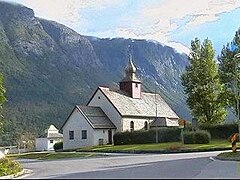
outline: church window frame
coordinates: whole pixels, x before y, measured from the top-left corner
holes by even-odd
[[[134,121],[130,121],[130,130],[131,132],[134,131]]]
[[[149,126],[148,122],[146,120],[144,123],[144,130],[148,130]]]

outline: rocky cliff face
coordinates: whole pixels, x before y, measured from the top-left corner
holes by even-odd
[[[69,28],[58,23],[37,18],[32,10],[23,6],[0,2],[0,70],[4,75],[8,101],[5,106],[4,114],[6,118],[15,123],[16,127],[21,130],[28,129],[34,132],[40,132],[52,123],[60,127],[71,111],[75,104],[86,104],[88,100],[98,86],[105,86],[116,87],[124,75],[124,67],[126,66],[128,58],[128,44],[131,43],[131,39],[116,38],[114,39],[101,39],[94,37],[87,37],[81,35]],[[154,91],[155,85],[164,98],[182,118],[189,118],[189,114],[183,94],[183,90],[181,85],[180,76],[184,70],[187,63],[187,59],[185,55],[178,53],[170,47],[164,46],[159,43],[142,40],[136,40],[132,46],[132,52],[135,65],[138,67],[138,76],[143,82],[146,91]]]

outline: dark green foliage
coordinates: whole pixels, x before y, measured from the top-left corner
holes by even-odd
[[[189,60],[190,64],[186,69],[185,73],[182,76],[182,83],[184,87],[184,90],[187,96],[187,103],[194,117],[198,118],[199,122],[210,124],[220,123],[223,122],[226,115],[226,111],[224,106],[225,104],[222,100],[223,87],[220,82],[217,67],[216,61],[214,59],[214,51],[210,40],[206,39],[202,43],[197,38],[191,42],[191,52],[189,56]]]
[[[63,142],[62,141],[60,142],[56,142],[53,147],[55,151],[58,151],[63,150]]]
[[[211,136],[209,132],[203,130],[200,130],[196,131],[186,131],[183,133],[184,143],[185,144],[206,144],[210,142]]]
[[[116,133],[113,137],[115,146],[116,145],[131,144],[140,144],[155,143],[156,141],[156,130],[155,130],[151,129],[153,130],[144,131],[142,130],[130,132],[129,131]],[[164,142],[175,142],[180,141],[180,138],[181,130],[177,128],[162,128],[158,129],[158,141],[159,143]]]
[[[214,139],[228,139],[230,135],[231,136],[234,133],[238,133],[238,125],[235,123],[231,123],[233,124],[227,124],[211,125],[209,126],[202,124],[199,126],[200,129],[208,131],[211,135],[211,138]]]
[[[0,72],[0,134],[1,134],[3,126],[3,118],[2,111],[3,105],[6,100],[6,99],[5,95],[6,91],[3,85],[3,76]]]

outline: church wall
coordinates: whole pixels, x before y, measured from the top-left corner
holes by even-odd
[[[152,122],[155,119],[153,118],[149,118],[145,117],[147,118],[141,117],[143,118],[139,117],[131,117],[125,118],[125,117],[122,119],[123,123],[123,131],[128,131],[126,130],[130,131],[130,122],[133,121],[134,123],[134,130],[139,130],[144,128],[144,124],[146,120],[148,122],[148,124]]]
[[[100,107],[108,117],[113,123],[116,127],[116,132],[121,132],[122,130],[122,118],[115,108],[113,106],[101,91],[102,90],[98,90],[95,94],[94,96],[89,103],[88,106]]]

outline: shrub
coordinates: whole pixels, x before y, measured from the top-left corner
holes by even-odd
[[[60,142],[56,142],[53,147],[55,151],[59,151],[63,149],[63,142],[62,141]]]
[[[193,134],[193,139],[194,143],[199,144],[206,144],[210,142],[211,137],[210,133],[204,130],[198,130],[200,131],[195,131]]]
[[[211,134],[211,138],[216,139],[227,139],[233,134],[238,132],[238,125],[235,123],[231,123],[233,124],[226,124],[210,125],[206,125],[202,124],[198,127],[202,130],[206,130]]]
[[[115,146],[116,145],[131,144],[140,144],[155,143],[156,141],[156,130],[154,130],[152,129],[147,131],[143,130],[136,131],[130,132],[129,131],[121,132],[116,133],[113,137]],[[157,130],[158,136],[158,142],[175,142],[180,141],[180,137],[181,131],[179,128],[160,128]]]
[[[14,174],[16,174],[21,171],[23,170],[23,169],[20,164],[21,163],[19,163],[15,161],[13,161],[5,157],[6,158],[1,158],[0,161],[0,177],[3,176]]]
[[[194,144],[193,137],[193,131],[185,131],[184,133],[183,131],[183,136],[184,144]]]
[[[196,131],[187,131],[183,133],[184,143],[185,144],[206,144],[210,142],[211,136],[209,132],[203,130],[200,130]]]

